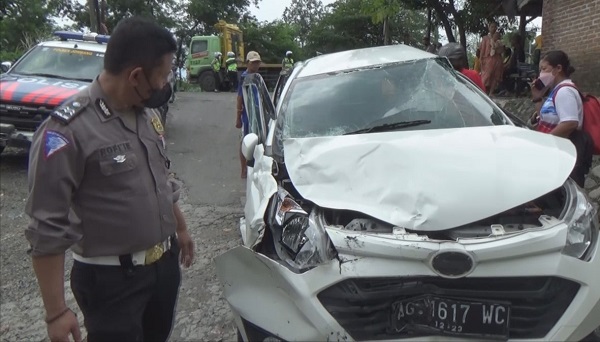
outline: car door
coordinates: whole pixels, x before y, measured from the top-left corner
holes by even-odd
[[[290,75],[290,73],[286,72],[287,73],[282,72],[279,77],[274,90],[272,97],[272,101],[275,107],[277,107],[278,103],[281,99],[282,92],[287,81]]]
[[[274,160],[267,154],[267,138],[270,124],[274,123],[275,111],[267,86],[259,73],[246,75],[242,87],[242,94],[248,118],[249,134],[256,134],[258,141],[254,153],[254,158],[247,161],[246,201],[244,210],[245,222],[241,225],[243,244],[251,248],[261,241],[265,228],[264,215],[270,198],[277,190],[277,184],[272,174]]]

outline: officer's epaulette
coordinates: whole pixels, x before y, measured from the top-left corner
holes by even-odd
[[[65,124],[67,124],[70,122],[87,107],[91,100],[87,97],[76,97],[67,100],[61,105],[54,110],[50,115]]]

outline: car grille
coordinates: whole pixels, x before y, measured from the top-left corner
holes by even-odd
[[[392,302],[427,294],[476,300],[495,300],[511,303],[511,315],[509,323],[509,338],[540,338],[545,336],[556,323],[572,301],[580,287],[578,283],[555,277],[491,278],[475,278],[447,279],[436,277],[408,277],[406,278],[367,278],[347,279],[328,288],[318,294],[319,301],[336,320],[355,340],[403,338],[426,336],[430,334],[423,332],[406,331],[398,333],[393,332],[390,328]]]
[[[25,105],[13,102],[2,102],[0,105],[0,122],[6,124],[13,124],[17,130],[34,132],[41,123],[53,110],[55,106],[45,106]]]

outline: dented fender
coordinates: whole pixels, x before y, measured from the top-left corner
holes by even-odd
[[[244,245],[249,247],[253,247],[262,241],[265,226],[264,217],[270,199],[277,191],[277,183],[272,174],[272,170],[274,159],[264,154],[264,145],[258,144],[254,152],[254,158],[255,162],[253,168],[249,168],[247,185],[245,209],[245,222],[240,225],[241,232]]]

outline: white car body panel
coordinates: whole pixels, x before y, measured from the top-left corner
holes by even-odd
[[[567,310],[546,337],[537,339],[512,339],[508,341],[570,341],[583,339],[582,331],[592,331],[599,323],[593,319],[600,317],[600,290],[599,284],[600,255],[597,251],[588,263],[559,253],[566,238],[566,225],[560,223],[544,231],[531,232],[500,238],[492,243],[484,243],[465,246],[450,242],[435,242],[419,243],[395,240],[375,234],[353,233],[329,227],[327,231],[339,252],[340,261],[334,260],[301,274],[294,273],[281,264],[246,247],[237,247],[216,258],[217,271],[220,281],[225,284],[224,293],[237,318],[252,319],[252,323],[288,341],[353,341],[352,337],[346,332],[321,304],[317,296],[323,290],[345,279],[358,278],[396,277],[400,275],[421,276],[435,276],[426,263],[430,254],[449,245],[454,248],[464,248],[473,253],[479,262],[476,269],[469,277],[528,277],[560,274],[581,284],[581,288]],[[402,341],[465,341],[451,336],[428,336],[424,337],[402,339]]]
[[[568,140],[508,125],[504,126],[433,130],[402,131],[316,138],[290,139],[284,141],[285,167],[292,183],[301,196],[321,207],[361,212],[395,225],[391,233],[375,233],[347,230],[340,226],[324,226],[326,234],[337,252],[337,257],[308,270],[294,272],[287,262],[258,252],[265,245],[259,245],[263,238],[269,243],[264,217],[270,199],[278,190],[277,181],[272,174],[275,163],[269,154],[275,138],[275,120],[271,120],[266,135],[254,151],[254,167],[248,167],[247,198],[244,218],[240,219],[243,244],[215,258],[217,272],[226,299],[232,308],[235,324],[243,340],[249,341],[247,323],[287,341],[354,341],[349,328],[347,332],[317,296],[324,291],[347,279],[362,279],[427,277],[441,279],[431,264],[434,256],[441,251],[458,251],[472,256],[475,266],[456,281],[476,278],[491,281],[512,277],[550,277],[570,280],[581,286],[564,312],[544,337],[508,341],[579,341],[600,324],[600,238],[596,233],[591,255],[584,261],[564,254],[569,226],[559,218],[543,215],[538,218],[540,226],[519,231],[494,233],[486,237],[437,240],[427,237],[424,233],[446,229],[486,218],[533,200],[563,185],[575,162],[575,148]],[[296,65],[290,80],[375,65],[435,57],[431,54],[407,46],[396,45],[324,55]],[[397,339],[393,341],[466,341],[462,338],[442,335]],[[289,81],[283,88],[280,99],[284,99],[292,87]],[[277,113],[286,106],[280,100],[276,107]],[[471,341],[484,341],[480,336]],[[405,158],[389,158],[400,154]],[[509,291],[521,291],[520,286]],[[414,229],[409,234],[404,228]]]
[[[287,168],[294,186],[303,197],[325,208],[351,210],[361,212],[397,226],[413,230],[430,231],[448,229],[483,219],[520,205],[560,187],[568,177],[575,163],[576,152],[573,144],[568,140],[511,126],[496,126],[453,129],[377,133],[358,135],[293,139],[284,140]]]
[[[264,146],[258,145],[255,150],[254,154],[255,162],[254,167],[248,167],[247,177],[248,177],[246,194],[247,195],[244,212],[245,212],[245,220],[241,223],[242,237],[244,245],[251,247],[261,241],[265,226],[264,215],[270,199],[277,191],[277,184],[272,175],[273,158],[264,155]]]
[[[437,56],[419,49],[404,45],[390,45],[386,46],[381,46],[368,49],[349,50],[336,53],[323,55],[310,59],[303,64],[297,75],[292,75],[292,78],[300,78],[346,70],[364,68],[382,64],[397,63],[420,59],[431,58],[436,58]]]

